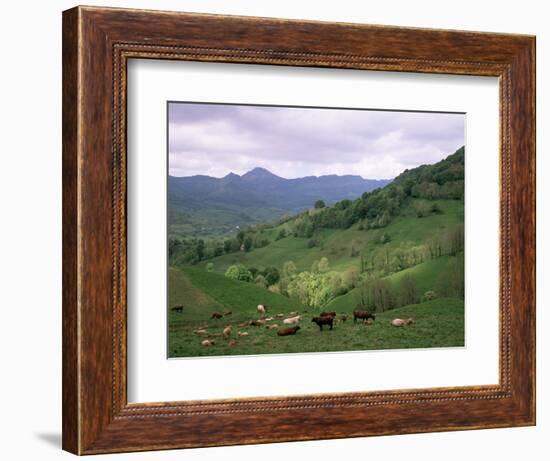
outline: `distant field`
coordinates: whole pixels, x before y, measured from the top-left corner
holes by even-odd
[[[338,323],[332,331],[321,331],[310,319],[317,312],[312,309],[308,312],[306,308],[293,300],[267,291],[252,284],[231,280],[221,275],[194,268],[177,269],[171,268],[169,272],[169,305],[184,303],[184,313],[169,312],[169,357],[176,357],[265,354],[301,352],[314,352],[438,347],[458,347],[464,345],[464,305],[462,300],[447,298],[438,299],[420,304],[407,306],[379,314],[373,325],[354,324],[352,320]],[[278,337],[275,330],[268,330],[263,327],[239,327],[238,323],[257,318],[256,305],[262,302],[270,307],[268,314],[300,312],[304,317],[300,324],[301,329],[296,336]],[[220,337],[214,337],[216,345],[207,349],[200,344],[203,338],[192,333],[199,326],[206,326],[210,334],[219,335],[225,326],[232,324],[233,328],[232,339],[238,340],[235,347],[227,347],[227,341]],[[407,327],[397,328],[390,325],[390,319],[415,317],[416,323]],[[232,311],[232,315],[216,320],[209,319],[213,311]],[[236,331],[248,331],[249,337],[237,338]],[[352,309],[337,309],[338,313],[345,312],[349,314]],[[275,320],[269,323],[282,323]]]

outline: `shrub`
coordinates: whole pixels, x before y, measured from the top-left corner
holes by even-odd
[[[252,279],[252,275],[249,270],[248,270],[241,264],[236,264],[238,265],[233,265],[229,267],[225,273],[225,276],[232,279],[241,281],[250,282]]]
[[[287,233],[285,229],[286,228],[281,228],[277,236],[276,235],[276,240],[279,240],[284,238],[287,237]]]
[[[279,270],[275,267],[271,266],[272,267],[268,267],[264,270],[263,275],[265,278],[269,286],[270,286],[278,282],[280,278]]]
[[[254,281],[255,284],[262,287],[263,288],[267,288],[267,282],[265,278],[265,277],[260,274],[258,275],[257,275]]]
[[[313,248],[319,245],[319,243],[317,239],[313,238],[308,240],[307,245],[308,248]]]
[[[425,292],[422,299],[424,301],[429,301],[437,298],[437,295],[435,291],[431,290],[426,292]]]
[[[443,211],[440,206],[437,202],[434,202],[431,207],[431,212],[437,214],[442,214],[443,212]]]

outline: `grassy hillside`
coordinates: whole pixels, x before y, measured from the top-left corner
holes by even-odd
[[[209,319],[212,313],[217,312],[233,311],[230,321],[242,322],[256,316],[258,304],[266,304],[278,312],[285,313],[305,309],[300,303],[278,294],[273,293],[249,283],[233,280],[218,274],[208,272],[195,268],[178,269],[171,267],[169,271],[169,279],[168,292],[169,306],[184,304],[184,314],[169,311],[169,323],[171,328],[178,328],[184,324],[192,329],[205,324],[218,325],[221,321]]]
[[[394,284],[398,284],[405,276],[410,275],[414,276],[419,293],[424,293],[428,291],[436,289],[435,283],[442,277],[450,277],[451,265],[454,258],[447,256],[443,256],[436,259],[430,260],[383,278],[390,281]],[[326,307],[327,310],[333,310],[339,312],[349,311],[355,308],[358,302],[358,296],[357,289],[352,289],[347,293],[332,300]]]
[[[212,289],[210,282],[217,279],[216,274],[201,273],[195,270],[187,271],[171,270],[171,277],[175,277],[188,286],[196,282],[209,291],[203,300],[201,306],[189,304],[182,314],[170,313],[169,357],[237,355],[366,350],[419,348],[436,347],[459,347],[464,345],[464,309],[462,300],[443,298],[417,305],[408,306],[379,314],[375,322],[368,326],[348,320],[338,322],[332,330],[321,331],[310,319],[314,314],[303,309],[298,310],[303,316],[300,330],[295,336],[278,337],[275,330],[269,330],[264,327],[243,327],[237,326],[246,320],[259,318],[254,309],[250,308],[251,299],[224,298],[226,303],[221,309],[231,309],[233,314],[218,320],[209,320],[212,308],[220,309],[218,303],[224,290]],[[271,300],[270,314],[287,312],[296,305],[287,304],[275,294]],[[202,347],[200,343],[205,337],[192,333],[199,325],[205,327],[217,345],[209,348]],[[407,327],[397,328],[390,325],[391,319],[414,317],[415,323]],[[236,347],[229,347],[228,341],[219,336],[226,325],[233,325],[233,331],[230,339],[237,341]],[[171,289],[170,298],[172,303],[191,301],[186,296]],[[245,331],[250,334],[245,337],[237,337],[236,331]],[[267,324],[281,324],[280,320],[275,319]],[[219,299],[212,301],[216,295]]]
[[[328,258],[331,269],[341,271],[351,267],[359,267],[359,255],[351,256],[353,248],[360,249],[366,254],[381,248],[380,239],[383,234],[388,234],[392,240],[388,244],[390,248],[396,248],[403,244],[418,244],[423,242],[436,232],[442,232],[463,221],[463,202],[456,200],[437,200],[441,213],[419,218],[411,210],[406,210],[386,227],[378,229],[360,230],[357,224],[347,229],[321,229],[314,236],[321,242],[321,246],[308,248],[308,238],[290,236],[279,240],[275,240],[278,231],[288,225],[284,224],[263,233],[272,242],[265,247],[246,252],[231,253],[210,259],[198,265],[203,267],[208,263],[213,263],[213,271],[224,274],[229,266],[240,263],[248,267],[253,266],[259,268],[270,266],[281,268],[286,261],[292,260],[300,271],[310,269],[313,262],[324,256]],[[412,199],[411,208],[416,204],[424,200]]]

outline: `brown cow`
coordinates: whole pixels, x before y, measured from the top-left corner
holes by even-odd
[[[365,310],[355,309],[353,312],[354,320],[354,324],[358,319],[365,320],[371,319],[374,321],[376,316],[374,313],[372,314]]]
[[[171,309],[171,311],[176,312],[182,313],[183,311],[184,306],[181,304],[177,305],[174,305]]]
[[[213,314],[212,312],[211,319],[220,319],[224,316],[218,312],[214,312]]]
[[[300,328],[300,326],[295,326],[293,327],[289,327],[281,328],[277,331],[277,335],[280,336],[282,336],[295,335],[296,333]]]

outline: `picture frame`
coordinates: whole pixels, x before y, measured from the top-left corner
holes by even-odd
[[[77,7],[63,12],[63,449],[76,454],[89,454],[427,432],[535,425],[535,38],[531,36],[349,24],[89,7]],[[127,190],[126,163],[127,131],[127,64],[130,59],[173,60],[463,75],[490,76],[499,78],[500,116],[499,120],[500,200],[499,385],[449,387],[252,398],[135,403],[127,403],[127,235],[126,218]]]

